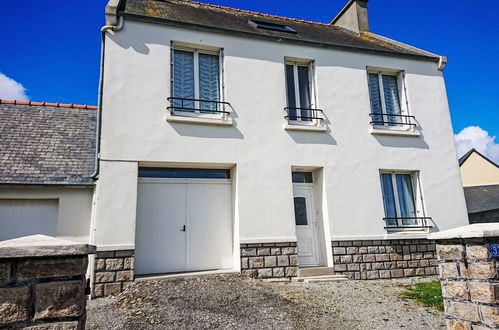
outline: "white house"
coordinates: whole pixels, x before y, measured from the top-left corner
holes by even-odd
[[[426,239],[428,233],[464,225],[468,223],[443,75],[445,58],[369,32],[366,1],[351,0],[329,25],[181,0],[111,0],[106,9],[108,27],[104,27],[102,86],[100,113],[99,169],[90,242],[100,251],[95,262],[95,296],[121,290],[120,281],[139,275],[217,269],[233,269],[259,278],[296,276],[298,267],[326,266],[353,278],[385,278],[437,273],[433,242]]]

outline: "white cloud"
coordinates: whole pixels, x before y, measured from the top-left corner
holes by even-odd
[[[478,126],[470,126],[463,129],[462,131],[455,135],[455,141],[457,149],[458,155],[460,157],[474,147],[478,151],[484,155],[499,164],[499,144],[495,142],[496,136],[490,136],[489,133]]]
[[[21,100],[25,101],[30,99],[29,98],[26,93],[26,88],[20,83],[7,76],[0,72],[0,99],[9,100]]]

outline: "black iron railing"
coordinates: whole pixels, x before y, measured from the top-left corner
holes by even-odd
[[[406,229],[413,228],[411,229],[418,228],[433,228],[433,221],[431,217],[386,217],[382,219],[385,221],[385,229]]]
[[[319,109],[307,108],[291,107],[287,107],[283,109],[285,110],[287,114],[285,117],[287,120],[298,121],[310,121],[317,120],[324,121],[323,110]]]
[[[230,103],[221,101],[210,100],[190,98],[174,97],[168,97],[167,99],[171,105],[167,107],[172,115],[176,111],[193,113],[210,114],[227,114],[231,113],[227,110],[227,107],[230,107]]]
[[[410,115],[390,114],[372,113],[370,114],[371,120],[370,124],[374,126],[412,126],[412,127],[416,126],[415,117]]]

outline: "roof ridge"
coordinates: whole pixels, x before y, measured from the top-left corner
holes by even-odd
[[[0,99],[0,104],[10,104],[19,105],[40,106],[47,106],[56,107],[67,108],[86,109],[90,109],[97,110],[97,106],[90,105],[68,104],[61,103],[39,102],[30,101],[10,100],[6,100]]]
[[[337,26],[329,23],[325,23],[306,20],[276,15],[263,13],[241,9],[237,8],[206,3],[201,2],[193,0],[178,0],[179,2],[183,2],[196,4],[205,6],[233,11],[252,14],[261,15],[259,16],[269,17],[293,21],[305,23],[315,24],[337,28],[340,28]]]

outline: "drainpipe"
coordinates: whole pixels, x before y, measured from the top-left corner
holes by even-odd
[[[124,24],[124,20],[122,16],[118,16],[118,25],[106,25],[101,28],[101,45],[100,68],[99,84],[98,93],[98,102],[97,117],[96,140],[95,165],[95,171],[90,177],[95,180],[98,178],[100,167],[100,153],[101,131],[102,109],[103,90],[104,78],[104,71],[105,49],[105,39],[107,31],[111,31],[116,32],[122,29]]]
[[[437,68],[439,71],[443,71],[445,69],[447,62],[447,57],[445,56],[439,56],[439,61],[437,67]]]

